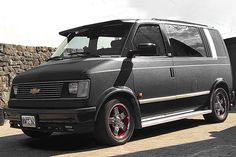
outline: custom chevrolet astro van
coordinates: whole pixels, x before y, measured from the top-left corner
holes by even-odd
[[[216,29],[204,25],[180,21],[164,20],[160,19],[140,20],[116,20],[93,24],[62,31],[58,33],[66,38],[46,63],[20,74],[13,80],[9,103],[8,107],[5,112],[5,117],[10,120],[10,127],[21,129],[27,135],[33,138],[40,138],[49,136],[54,132],[73,132],[78,133],[93,132],[96,139],[101,142],[110,145],[118,145],[126,143],[132,136],[134,129],[138,129],[185,118],[190,116],[203,115],[206,120],[212,122],[223,122],[227,118],[234,96],[231,66],[227,50],[223,40]]]

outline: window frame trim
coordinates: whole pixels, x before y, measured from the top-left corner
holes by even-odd
[[[205,35],[206,35],[207,40],[211,51],[212,57],[213,59],[217,59],[218,58],[215,45],[212,37],[208,29],[206,28],[203,29]]]
[[[165,35],[166,35],[164,30],[163,32],[163,28],[162,24],[158,23],[141,23],[139,24],[138,24],[135,30],[131,39],[131,44],[132,50],[135,50],[136,49],[134,43],[134,39],[136,35],[139,28],[143,26],[157,26],[159,27],[162,38],[164,49],[164,54],[166,55],[159,56],[157,55],[153,56],[155,55],[151,56],[135,56],[138,57],[164,57],[168,56],[167,50],[169,49],[167,49],[168,45],[166,43]]]

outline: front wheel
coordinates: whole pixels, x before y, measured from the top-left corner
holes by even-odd
[[[212,93],[210,100],[210,104],[212,109],[212,113],[204,115],[205,120],[209,121],[210,122],[217,123],[224,122],[226,119],[228,115],[229,109],[229,103],[230,105],[229,97],[226,91],[222,88],[216,88]]]
[[[132,110],[130,104],[127,100],[120,98],[122,99],[113,99],[104,104],[98,116],[98,117],[95,128],[94,135],[97,140],[103,143],[114,146],[115,145],[120,145],[126,143],[131,137],[133,133],[134,129],[134,119],[131,110]]]
[[[23,133],[28,136],[34,138],[44,138],[49,136],[53,133],[52,132],[48,132],[34,131],[30,130],[22,129]]]

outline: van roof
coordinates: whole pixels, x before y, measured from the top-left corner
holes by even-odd
[[[175,20],[163,19],[152,18],[152,20],[163,21],[164,22],[168,22],[181,23],[185,24],[194,25],[206,27],[209,27],[207,25],[201,24],[190,22],[183,21],[179,20]]]
[[[66,30],[59,32],[60,35],[65,36],[69,35],[71,33],[76,31],[80,29],[87,28],[91,28],[95,26],[110,25],[122,23],[132,23],[145,21],[149,22],[158,21],[161,23],[172,23],[190,25],[200,27],[209,27],[206,25],[200,24],[189,22],[176,20],[162,19],[153,18],[151,19],[121,19],[108,21],[96,23],[82,26],[73,28],[71,29]]]

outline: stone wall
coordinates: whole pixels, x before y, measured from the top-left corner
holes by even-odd
[[[47,47],[39,47],[25,46],[19,45],[5,44],[1,44],[0,42],[0,107],[3,107],[7,105],[7,101],[8,101],[11,83],[14,77],[19,74],[35,66],[37,66],[41,64],[47,59],[48,59],[51,54],[56,50],[55,48]]]

